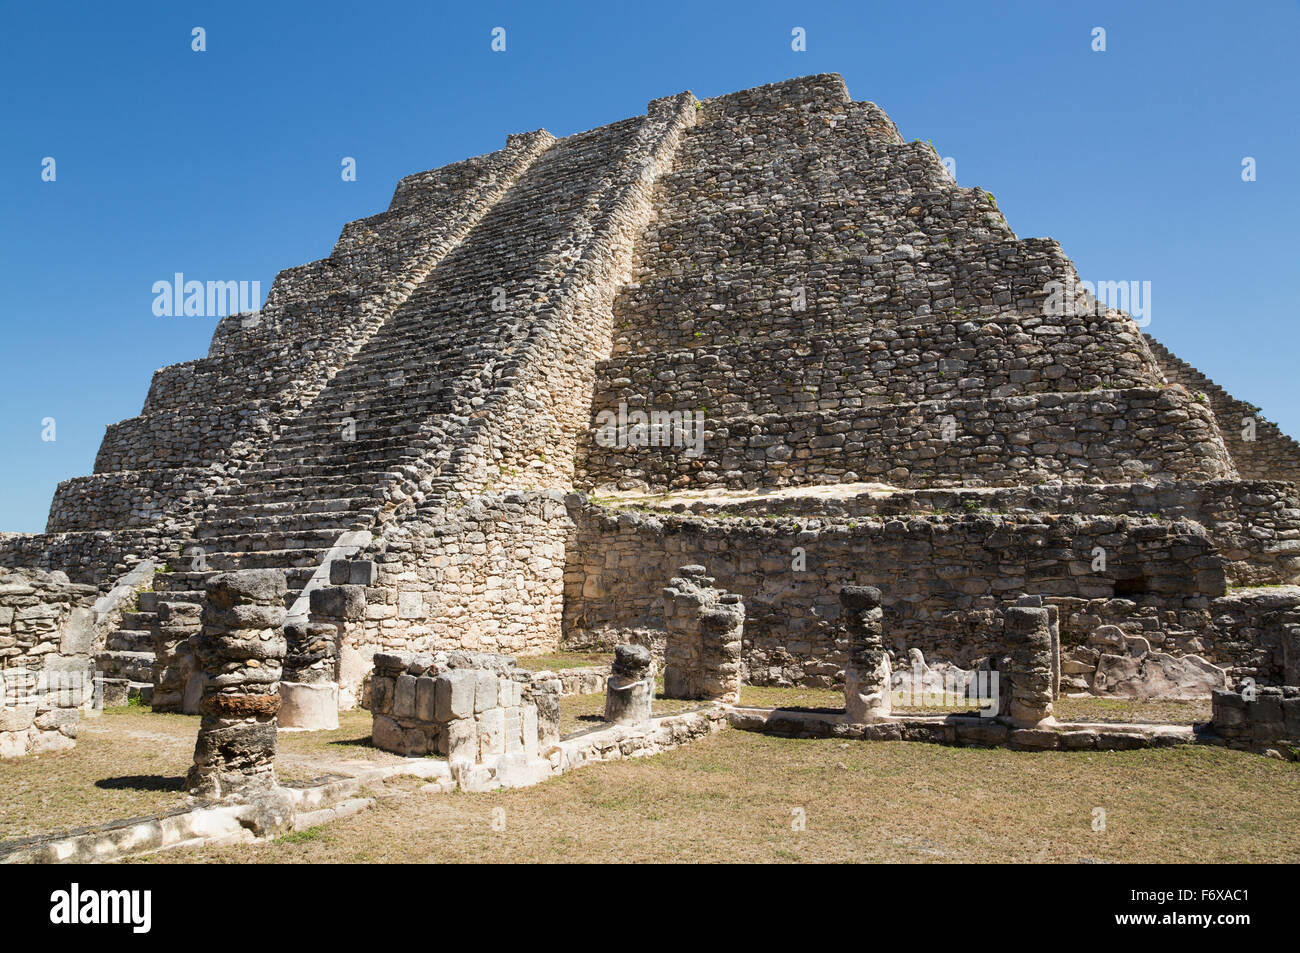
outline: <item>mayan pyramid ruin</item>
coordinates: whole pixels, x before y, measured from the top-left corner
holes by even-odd
[[[816,75],[699,101],[689,92],[650,102],[645,114],[556,140],[544,130],[508,136],[504,149],[400,180],[388,210],[344,226],[330,257],[279,272],[262,310],[221,318],[206,356],[157,370],[140,414],[107,427],[92,473],[58,485],[44,533],[0,538],[0,565],[95,604],[64,652],[89,658],[114,692],[166,711],[196,711],[215,669],[202,630],[213,573],[274,569],[284,580],[216,608],[276,628],[280,601],[287,647],[281,692],[305,722],[367,702],[367,681],[402,678],[376,666],[375,654],[448,650],[517,654],[638,642],[661,658],[672,593],[704,592],[736,636],[747,684],[841,686],[853,652],[879,658],[869,618],[878,589],[885,650],[899,661],[918,649],[930,663],[970,667],[1002,651],[1008,609],[1029,600],[1059,619],[1058,677],[1070,690],[1152,692],[1252,680],[1265,687],[1300,684],[1300,445],[1145,334],[1127,313],[1052,295],[1080,278],[1055,240],[1017,237],[987,191],[957,186],[930,144],[905,141],[878,105],[853,101],[840,76]],[[624,652],[630,685],[651,663]]]

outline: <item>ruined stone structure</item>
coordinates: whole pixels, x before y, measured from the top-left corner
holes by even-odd
[[[849,641],[849,661],[845,674],[845,707],[847,720],[856,724],[880,720],[890,714],[891,665],[885,646],[882,629],[881,592],[874,587],[860,586],[845,586],[840,591],[840,599],[845,618],[845,628]]]
[[[75,744],[81,709],[93,707],[97,701],[91,652],[94,638],[94,615],[91,605],[95,590],[90,586],[71,583],[63,572],[16,572],[0,570],[0,758],[67,749]]]
[[[632,643],[625,643],[616,647],[614,664],[606,685],[605,720],[614,724],[639,725],[647,723],[651,717],[655,688],[653,659],[649,648]]]
[[[503,150],[401,180],[387,211],[345,226],[329,258],[280,272],[261,311],[221,319],[206,357],[156,371],[141,415],[109,426],[92,474],[59,485],[45,534],[0,537],[0,565],[60,571],[107,594],[149,562],[161,570],[91,649],[101,672],[168,709],[221,700],[199,627],[213,610],[213,573],[268,569],[284,581],[284,716],[319,727],[322,707],[362,704],[375,654],[461,650],[509,654],[626,642],[662,646],[670,622],[661,587],[684,565],[705,564],[717,585],[745,601],[737,676],[755,683],[840,685],[857,664],[839,593],[847,585],[880,588],[885,651],[971,667],[1010,649],[1005,611],[1027,592],[1044,597],[1068,652],[1108,624],[1172,656],[1194,654],[1238,678],[1281,684],[1300,597],[1300,461],[1295,445],[1260,418],[1251,441],[1243,437],[1241,405],[1145,336],[1124,312],[1051,313],[1048,285],[1078,278],[1055,240],[1017,238],[987,191],[957,186],[930,145],[905,141],[879,106],[853,101],[839,76],[821,74],[697,102],[689,92],[650,103],[646,114],[557,140],[543,131],[508,137]]]
[[[675,698],[733,702],[738,700],[741,683],[741,659],[745,608],[739,596],[714,587],[703,566],[682,566],[663,593],[666,630],[664,681],[666,696]]]
[[[371,682],[370,707],[373,717],[373,741],[378,748],[405,755],[441,754],[456,762],[483,763],[500,756],[517,754],[529,759],[538,758],[540,739],[555,734],[542,728],[525,671],[516,670],[512,659],[498,655],[467,653],[442,653],[441,658],[411,653],[381,653],[375,657],[375,673]]]

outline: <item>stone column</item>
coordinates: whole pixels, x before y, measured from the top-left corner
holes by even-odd
[[[632,644],[621,644],[616,647],[612,673],[607,680],[607,697],[604,717],[606,721],[624,725],[639,725],[650,721],[654,692],[654,665],[650,651],[643,646]]]
[[[1001,680],[999,691],[1004,694],[1005,715],[1014,724],[1021,727],[1033,727],[1043,723],[1053,724],[1053,666],[1050,615],[1046,608],[1027,606],[1009,606],[1004,611],[1004,637],[1008,650],[1004,670],[1009,677]]]
[[[884,645],[880,589],[868,586],[844,586],[839,594],[849,641],[849,661],[845,671],[845,697],[846,719],[850,724],[862,724],[889,719],[891,710],[890,695],[891,665]]]
[[[331,730],[338,727],[338,711],[340,706],[339,667],[340,650],[348,626],[364,620],[366,605],[365,586],[346,584],[318,587],[309,593],[309,614],[307,618],[295,617],[287,621],[285,628],[287,651],[282,685],[279,724],[282,729]],[[336,560],[331,566],[332,578],[338,578],[336,568],[341,564],[348,568],[351,564]]]
[[[735,704],[740,695],[744,608],[740,596],[714,587],[703,566],[684,566],[663,591],[667,634],[665,653],[665,695],[670,698],[703,699]]]
[[[201,606],[197,603],[160,600],[155,597],[157,624],[153,638],[155,657],[151,706],[154,711],[168,712],[187,711],[192,714],[197,709],[193,706],[186,707],[186,696],[196,665],[191,640],[201,629]]]
[[[1051,694],[1053,700],[1059,697],[1062,668],[1062,656],[1059,625],[1059,610],[1057,606],[1046,604],[1041,595],[1027,595],[1019,597],[1014,605],[1025,607],[1042,607],[1048,612],[1052,675],[1052,683]]]
[[[187,785],[195,794],[212,797],[261,794],[276,788],[274,769],[279,691],[286,646],[284,634],[286,580],[282,570],[246,570],[216,574],[207,580],[202,629],[194,639],[195,653],[206,675],[201,704],[201,724]]]

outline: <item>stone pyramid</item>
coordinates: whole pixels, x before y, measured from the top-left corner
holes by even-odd
[[[842,677],[845,652],[836,592],[847,583],[880,586],[894,649],[967,665],[998,645],[999,608],[1028,593],[1057,604],[1077,686],[1091,687],[1095,630],[1110,623],[1172,654],[1198,654],[1235,676],[1279,683],[1300,654],[1300,497],[1300,445],[1152,340],[1121,310],[1049,307],[1054,287],[1076,287],[1078,274],[1055,240],[1017,238],[987,191],[957,186],[930,144],[905,141],[879,106],[852,100],[840,76],[805,77],[699,102],[690,92],[651,102],[646,114],[558,140],[543,131],[509,136],[503,150],[402,179],[386,212],[346,225],[329,258],[280,272],[262,310],[221,319],[206,357],[157,370],[141,415],[109,426],[91,474],[59,485],[45,534],[3,538],[2,564],[58,569],[110,592],[132,568],[152,586],[103,627],[98,666],[164,708],[183,707],[205,574],[235,567],[284,569],[292,625],[337,624],[341,644],[323,667],[345,706],[360,701],[371,655],[385,649],[465,648],[517,653],[655,637],[664,627],[660,589],[681,565],[699,563],[748,606],[743,659],[750,682],[831,684]]]

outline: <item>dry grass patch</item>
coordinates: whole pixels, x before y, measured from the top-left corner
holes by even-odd
[[[589,767],[533,788],[480,794],[408,795],[323,828],[308,839],[161,854],[158,861],[277,862],[708,862],[855,861],[878,862],[1298,862],[1300,852],[1300,766],[1211,747],[1118,752],[1037,753],[955,748],[925,744],[783,739],[730,730],[663,755]],[[505,831],[492,830],[492,810],[505,808]],[[1106,830],[1093,831],[1093,810],[1106,810]],[[791,829],[796,807],[806,814],[806,831]]]
[[[1097,697],[1077,698],[1060,697],[1054,703],[1055,716],[1061,721],[1074,721],[1146,723],[1162,723],[1188,725],[1198,722],[1208,722],[1211,718],[1211,699],[1183,700],[1142,700]]]
[[[607,667],[612,663],[613,655],[612,650],[608,652],[574,652],[558,651],[532,656],[521,656],[516,659],[518,667],[530,671],[550,670],[554,671],[573,668],[598,667]]]
[[[68,751],[0,761],[0,788],[5,795],[0,805],[0,838],[8,839],[67,830],[166,810],[184,803],[183,777],[191,764],[198,719],[187,716],[154,714],[144,709],[112,709],[97,718],[82,718],[76,747]]]
[[[6,793],[0,805],[0,840],[53,833],[164,811],[185,804],[184,777],[191,764],[199,723],[198,716],[154,713],[144,708],[110,709],[98,718],[83,718],[76,747],[70,751],[0,761],[0,789]],[[276,771],[282,780],[305,781],[330,773],[348,773],[353,767],[407,760],[371,747],[371,717],[368,711],[340,712],[340,729],[327,732],[279,732]]]
[[[578,732],[606,726],[604,718],[606,692],[565,696],[560,699],[560,733],[563,738]],[[660,717],[690,711],[706,705],[703,701],[665,698],[662,692],[663,685],[661,676],[657,681],[657,691],[652,706],[652,717]]]

